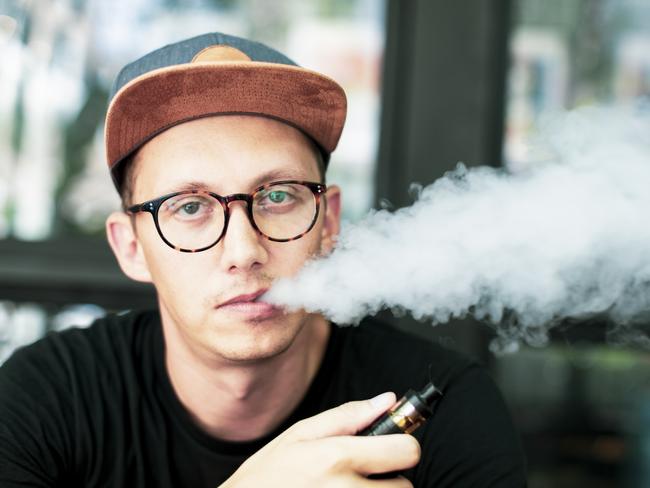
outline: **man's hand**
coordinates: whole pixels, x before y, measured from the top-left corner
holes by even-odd
[[[223,484],[220,488],[269,487],[396,487],[412,487],[411,482],[401,477],[383,480],[373,480],[365,478],[370,474],[398,471],[410,468],[418,463],[420,456],[420,445],[414,437],[404,434],[364,437],[354,435],[367,426],[395,403],[396,399],[394,393],[385,393],[371,400],[350,402],[296,423],[252,456]]]

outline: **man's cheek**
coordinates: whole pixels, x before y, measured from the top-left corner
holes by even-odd
[[[301,246],[292,246],[288,253],[283,253],[282,261],[280,264],[282,272],[279,275],[286,276],[291,276],[300,271],[308,260],[315,254],[311,250],[312,245],[308,247],[303,245]],[[305,242],[300,244],[306,244]]]
[[[154,281],[156,287],[165,289],[168,296],[176,296],[183,299],[189,296],[194,296],[199,299],[201,290],[205,288],[206,279],[203,275],[206,271],[204,267],[202,275],[201,267],[194,269],[194,266],[190,266],[186,263],[179,263],[178,261],[169,259],[164,259],[158,262],[153,273]]]

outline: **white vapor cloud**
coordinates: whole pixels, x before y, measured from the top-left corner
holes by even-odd
[[[295,278],[278,280],[264,299],[295,309],[300,308],[322,313],[338,324],[355,324],[363,317],[386,308],[408,312],[415,317],[437,323],[468,315],[502,326],[501,333],[512,336],[512,316],[515,320],[518,338],[530,342],[543,342],[547,326],[559,319],[605,313],[622,324],[650,310],[650,112],[639,104],[633,107],[585,108],[550,118],[532,150],[542,161],[515,173],[489,167],[466,168],[461,165],[421,191],[415,204],[392,212],[386,210],[372,211],[359,223],[345,224],[335,250],[329,255],[309,262]]]

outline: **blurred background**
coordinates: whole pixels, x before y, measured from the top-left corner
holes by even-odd
[[[302,65],[328,74],[342,83],[349,97],[350,111],[343,138],[332,160],[328,180],[342,185],[346,220],[356,220],[373,207],[411,204],[410,183],[429,184],[461,161],[469,166],[488,165],[518,168],[535,163],[527,158],[524,140],[535,133],[540,115],[548,110],[631,100],[650,94],[650,3],[646,0],[455,0],[159,0],[0,0],[0,364],[20,345],[30,343],[48,331],[86,324],[108,312],[156,305],[153,290],[123,278],[104,239],[104,216],[120,206],[105,165],[102,140],[103,122],[111,82],[120,67],[152,49],[189,36],[216,30],[257,39],[283,51]],[[528,455],[530,487],[650,487],[650,350],[611,344],[603,321],[565,322],[555,329],[548,347],[524,347],[503,356],[490,353],[491,327],[465,320],[433,327],[407,319],[390,317],[398,326],[476,357],[488,367],[510,406]]]

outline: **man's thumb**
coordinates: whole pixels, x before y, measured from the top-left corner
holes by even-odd
[[[396,403],[395,393],[387,392],[368,400],[356,401],[346,403],[299,422],[287,431],[287,435],[296,440],[307,440],[339,435],[353,435],[365,428],[388,409]]]

